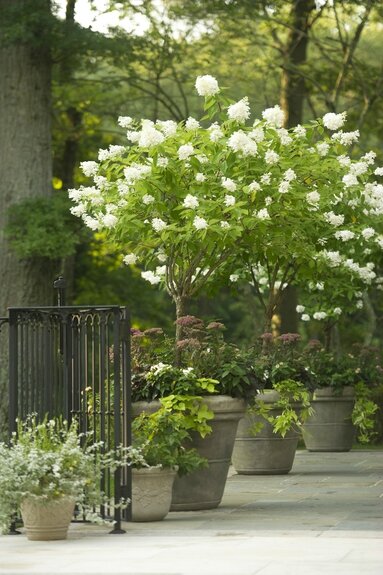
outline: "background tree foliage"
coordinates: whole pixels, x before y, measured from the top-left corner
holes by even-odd
[[[0,102],[0,204],[1,210],[0,265],[3,281],[0,300],[0,315],[5,315],[8,305],[50,302],[51,282],[41,271],[41,257],[30,258],[14,249],[5,233],[11,206],[41,195],[49,199],[52,193],[52,171],[55,194],[65,196],[67,189],[82,183],[79,161],[93,158],[99,149],[124,140],[124,132],[115,128],[115,118],[120,115],[180,121],[195,113],[199,105],[193,87],[196,75],[209,73],[217,77],[221,86],[233,86],[228,95],[235,99],[247,94],[253,110],[259,115],[262,109],[280,103],[286,111],[288,126],[328,112],[348,110],[351,129],[361,129],[360,153],[374,147],[382,159],[383,124],[382,107],[383,90],[382,37],[383,4],[377,0],[260,0],[256,2],[249,0],[109,0],[109,10],[118,10],[120,16],[141,16],[148,25],[145,34],[130,33],[117,26],[106,35],[82,27],[75,19],[76,0],[67,0],[65,20],[58,18],[56,2],[46,0],[0,0],[0,71],[2,79]],[[79,240],[74,256],[52,258],[52,274],[64,271],[68,279],[72,302],[129,304],[135,323],[171,325],[174,313],[161,294],[144,284],[138,274],[122,267],[116,255],[103,253],[102,238],[81,233],[68,222],[69,229]],[[256,305],[247,286],[237,291],[227,288],[212,297],[203,296],[194,312],[222,319],[228,324],[230,337],[250,341],[259,330],[257,322],[249,319],[248,308]],[[382,342],[383,312],[379,291],[366,296],[366,307],[350,320],[344,320],[335,339],[346,345],[352,339]],[[294,294],[282,311],[282,331],[296,326]],[[4,369],[0,381],[0,392],[5,393]],[[3,367],[6,362],[3,342],[0,358]],[[308,335],[318,335],[314,325]],[[58,214],[61,224],[68,216]]]

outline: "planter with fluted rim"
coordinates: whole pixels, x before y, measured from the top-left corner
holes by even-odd
[[[75,502],[74,498],[61,498],[53,500],[48,500],[41,498],[30,498],[26,497],[21,504],[20,509],[27,536],[29,540],[40,541],[59,540],[66,539],[69,526],[74,512]]]
[[[309,451],[328,452],[346,452],[351,449],[355,438],[355,429],[351,419],[355,401],[355,395],[354,388],[350,386],[346,386],[340,390],[329,387],[318,388],[314,392],[311,404],[314,410],[314,414],[309,417],[303,426],[303,436],[306,447]]]
[[[273,431],[273,426],[261,416],[248,413],[239,422],[233,453],[233,465],[238,474],[253,475],[268,475],[287,474],[292,468],[300,435],[299,431],[294,429],[289,430],[284,437]],[[267,404],[272,404],[279,400],[279,394],[273,389],[257,395],[257,399]],[[252,430],[253,426],[260,423],[264,424],[262,428],[255,436]],[[274,417],[280,414],[281,410],[276,407],[269,410],[269,414]],[[299,409],[299,403],[296,408]]]
[[[243,416],[245,409],[245,403],[242,399],[238,399],[223,395],[204,397],[205,404],[214,412],[214,418],[208,422],[213,431],[203,439],[196,433],[192,434],[193,438],[190,447],[196,448],[200,455],[207,458],[209,467],[200,469],[181,477],[177,476],[174,484],[171,511],[181,511],[211,509],[218,507],[222,498],[229,468],[239,419]]]

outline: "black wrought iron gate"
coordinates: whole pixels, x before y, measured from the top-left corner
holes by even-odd
[[[121,444],[126,446],[131,444],[131,433],[130,330],[130,321],[126,308],[115,306],[59,306],[49,307],[9,308],[9,427],[12,432],[16,427],[16,418],[23,418],[32,413],[47,417],[61,416],[69,421],[75,417],[78,421],[81,432],[93,431],[96,439],[104,442],[106,449],[113,448]],[[131,497],[131,479],[129,470],[122,472],[118,470],[112,474],[107,471],[102,479],[102,488],[113,501],[119,501],[121,497]],[[115,521],[114,533],[120,530],[121,512],[118,506],[100,510],[104,516],[112,516]],[[129,507],[124,513],[124,519],[130,520]]]

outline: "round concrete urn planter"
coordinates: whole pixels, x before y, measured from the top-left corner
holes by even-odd
[[[207,405],[214,413],[214,419],[208,421],[213,430],[207,437],[201,438],[198,434],[194,434],[191,447],[195,447],[202,456],[208,458],[208,467],[196,471],[181,477],[177,476],[174,484],[171,511],[199,510],[216,508],[220,504],[223,494],[229,468],[239,419],[243,416],[245,409],[245,404],[243,400],[222,395],[203,398]]]
[[[172,491],[174,480],[177,474],[177,470],[168,468],[153,468],[132,469],[132,520],[135,522],[158,521],[163,519],[168,513],[170,508],[172,497]]]
[[[303,427],[303,436],[306,447],[309,451],[338,452],[345,452],[351,450],[355,437],[355,429],[351,419],[353,409],[355,402],[355,396],[353,387],[345,387],[341,390],[336,392],[330,387],[326,387],[315,390],[311,404],[315,412],[308,419]]]
[[[291,430],[283,437],[273,431],[272,425],[259,415],[246,414],[240,421],[238,427],[237,435],[233,452],[233,465],[238,474],[255,475],[263,475],[286,474],[291,470],[294,460],[300,434],[297,430]],[[260,394],[256,397],[265,403],[270,404],[274,403],[279,399],[279,395],[274,389],[268,392]],[[255,436],[251,431],[252,426],[257,423],[263,423],[263,428]],[[282,410],[276,408],[270,410],[270,416],[277,416]]]
[[[66,539],[68,528],[74,512],[75,502],[74,498],[65,498],[49,501],[39,499],[27,498],[21,504],[20,509],[28,540],[43,541]]]

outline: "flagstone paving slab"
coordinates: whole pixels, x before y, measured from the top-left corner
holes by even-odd
[[[383,575],[383,451],[356,451],[348,453],[311,453],[302,450],[297,454],[292,473],[282,476],[239,476],[231,469],[222,503],[218,510],[172,513],[162,522],[124,524],[126,535],[108,535],[109,528],[77,524],[71,525],[68,540],[53,542],[29,542],[25,536],[0,536],[0,575],[107,575],[375,575]]]

